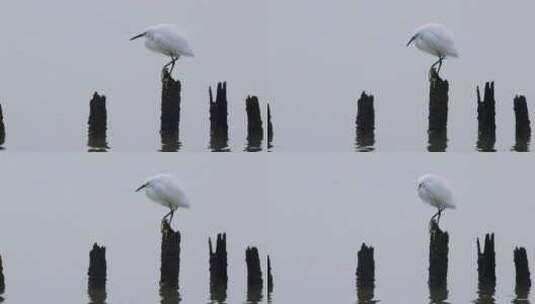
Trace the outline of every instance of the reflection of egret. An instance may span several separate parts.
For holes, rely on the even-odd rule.
[[[415,46],[422,51],[437,57],[440,58],[431,66],[432,70],[437,64],[439,65],[437,73],[439,73],[442,65],[442,61],[447,57],[458,57],[458,52],[455,46],[451,32],[444,26],[440,24],[430,23],[418,28],[407,44],[408,47],[414,41]]]
[[[454,209],[456,208],[455,203],[454,205],[452,194],[450,190],[443,179],[438,176],[430,174],[426,174],[418,179],[418,184],[417,189],[418,195],[422,201],[438,209],[438,211],[431,219],[432,222],[438,215],[437,224],[440,220],[440,217],[443,210],[447,208]]]
[[[131,38],[130,40],[134,40],[138,38],[145,37],[145,46],[152,51],[171,57],[171,61],[164,66],[164,68],[171,66],[169,73],[171,73],[177,60],[182,56],[192,57],[194,55],[189,42],[184,35],[179,33],[178,29],[174,25],[166,24],[158,24],[147,28],[144,32]]]
[[[160,174],[150,178],[142,185],[136,189],[136,192],[145,189],[145,193],[150,199],[159,204],[169,208],[170,212],[164,216],[164,220],[170,215],[169,223],[171,223],[175,210],[179,208],[189,208],[189,201],[184,191],[180,187],[175,177],[167,174]]]

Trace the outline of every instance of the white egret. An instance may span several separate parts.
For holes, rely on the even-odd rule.
[[[171,223],[174,213],[179,208],[189,208],[190,206],[189,201],[185,193],[174,176],[166,174],[160,174],[147,179],[138,189],[137,187],[136,192],[144,189],[147,196],[153,201],[170,209],[170,212],[163,217],[164,220],[170,216],[169,223]]]
[[[171,61],[164,66],[164,69],[171,65],[169,72],[170,74],[174,67],[175,63],[181,56],[192,57],[194,56],[192,49],[188,40],[174,25],[168,24],[158,24],[146,28],[144,32],[135,36],[130,39],[131,41],[142,37],[146,38],[144,44],[150,50],[171,57]]]
[[[444,180],[440,177],[432,174],[427,174],[420,177],[417,182],[417,191],[418,195],[423,202],[437,208],[438,211],[431,219],[432,222],[438,215],[437,224],[440,220],[440,217],[443,210],[448,208],[451,209],[456,209],[451,191]]]
[[[430,23],[422,26],[415,30],[414,34],[407,44],[408,47],[413,41],[418,49],[439,58],[431,67],[432,70],[438,63],[439,65],[437,73],[439,73],[442,65],[442,61],[447,57],[458,57],[459,55],[454,43],[453,34],[443,25],[434,23]]]

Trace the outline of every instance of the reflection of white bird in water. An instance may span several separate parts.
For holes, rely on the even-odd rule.
[[[147,28],[144,32],[131,38],[130,40],[134,40],[138,38],[145,37],[145,46],[150,50],[171,57],[171,61],[164,66],[164,69],[171,65],[169,73],[171,73],[177,60],[182,56],[193,57],[194,55],[189,42],[185,37],[185,35],[179,33],[178,29],[174,25],[168,24],[158,24]]]
[[[452,194],[450,190],[443,179],[438,176],[430,174],[426,174],[418,179],[418,183],[417,188],[418,195],[422,201],[438,209],[438,211],[431,219],[432,222],[438,215],[437,224],[439,223],[441,214],[444,209],[448,208],[452,209],[456,209],[453,199]]]
[[[430,23],[418,28],[407,44],[408,47],[413,42],[419,50],[440,58],[431,67],[432,70],[438,63],[439,65],[437,73],[439,73],[442,65],[442,61],[447,57],[458,57],[458,52],[455,46],[451,32],[444,26],[440,24]]]
[[[189,201],[184,191],[180,187],[176,178],[173,176],[165,174],[160,174],[150,178],[135,191],[137,192],[145,188],[145,193],[150,199],[159,204],[169,208],[170,212],[164,216],[164,220],[170,216],[169,223],[171,223],[175,210],[179,208],[190,208]]]

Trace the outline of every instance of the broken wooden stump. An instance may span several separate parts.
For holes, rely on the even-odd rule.
[[[105,303],[107,295],[106,292],[107,268],[106,255],[106,250],[104,246],[100,246],[95,242],[89,254],[88,281],[88,295],[90,300],[90,304],[101,304]]]
[[[486,287],[494,286],[494,288],[496,284],[495,261],[495,250],[494,233],[490,234],[486,234],[485,237],[483,251],[481,251],[481,247],[480,242],[478,237],[477,240],[477,247],[478,255],[477,261],[478,281],[481,286]]]
[[[179,150],[181,145],[179,138],[180,108],[181,110],[181,84],[179,80],[174,80],[166,68],[164,68],[162,72],[162,84],[161,107],[161,114],[160,118],[161,124],[160,128],[161,144],[161,152],[175,152]]]
[[[227,87],[226,82],[218,82],[216,90],[216,99],[213,98],[212,88],[209,87],[210,131],[210,149],[214,152],[226,152],[230,151],[228,145],[228,114]]]
[[[245,151],[252,152],[262,151],[262,142],[264,134],[262,124],[261,114],[258,97],[254,96],[248,96],[246,99],[247,125],[247,143]]]
[[[375,269],[374,252],[374,248],[363,243],[357,255],[358,256],[357,263],[356,273],[356,278],[357,296],[359,303],[368,303],[374,298],[375,280]]]
[[[267,127],[268,146],[268,150],[273,148],[273,128],[271,115],[271,111],[269,103],[267,105],[267,122],[268,120]]]
[[[5,142],[6,133],[5,128],[3,113],[2,107],[0,103],[0,150],[3,148],[1,147]]]
[[[356,145],[357,151],[364,152],[369,152],[374,150],[375,138],[375,123],[374,100],[374,95],[367,95],[366,92],[363,92],[357,102],[357,113],[355,121],[356,127]]]
[[[447,231],[442,231],[434,219],[431,223],[430,234],[429,255],[428,284],[430,289],[442,289],[447,288],[448,260],[449,248],[449,235]]]
[[[484,152],[495,152],[496,133],[495,112],[495,105],[494,82],[486,82],[485,84],[483,100],[481,97],[480,90],[477,86],[477,108],[478,130],[477,150]]]
[[[261,301],[262,297],[263,282],[262,275],[260,260],[257,248],[255,247],[248,247],[246,250],[247,279],[247,300],[251,302],[257,302]]]
[[[514,101],[515,125],[515,144],[512,150],[519,152],[529,152],[529,144],[531,135],[531,131],[529,115],[527,103],[525,96],[515,96]]]
[[[226,301],[227,295],[227,285],[228,281],[227,264],[226,234],[226,233],[221,234],[217,234],[216,247],[215,251],[213,251],[212,243],[209,237],[209,260],[210,282],[210,289],[211,299],[214,301],[222,302]]]
[[[270,295],[273,291],[273,277],[272,273],[271,260],[269,254],[267,257],[267,283],[268,295]]]
[[[514,261],[516,276],[516,281],[515,290],[517,294],[522,293],[528,293],[531,286],[530,274],[527,255],[526,249],[523,247],[516,247],[514,250]]]
[[[96,91],[90,101],[90,111],[88,121],[88,140],[87,144],[89,148],[89,152],[104,152],[109,148],[107,144],[107,121],[106,98],[104,95],[99,95]]]
[[[160,284],[161,288],[173,288],[178,289],[179,285],[180,257],[180,246],[181,236],[179,231],[174,231],[167,220],[163,220],[161,232],[162,233],[161,250]]]
[[[444,152],[447,148],[447,122],[448,120],[449,84],[447,80],[443,80],[434,69],[431,69],[430,80],[429,106],[428,123],[428,145],[427,150],[430,152]]]
[[[3,271],[3,263],[1,255],[0,258],[0,297],[5,291],[5,279]]]

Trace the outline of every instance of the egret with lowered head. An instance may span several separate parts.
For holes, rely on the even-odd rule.
[[[408,47],[414,42],[415,46],[422,51],[437,57],[439,58],[431,67],[432,70],[438,63],[438,68],[437,75],[440,71],[443,60],[447,57],[458,57],[459,54],[455,46],[452,33],[443,25],[434,23],[429,23],[418,28],[407,44]]]
[[[417,182],[417,191],[418,195],[423,202],[437,208],[438,210],[436,214],[431,218],[431,223],[438,215],[437,224],[438,225],[442,211],[447,208],[452,209],[456,209],[453,199],[451,191],[444,180],[440,177],[432,174],[427,174],[420,177]]]
[[[171,61],[164,66],[164,70],[170,65],[169,73],[171,73],[174,67],[175,63],[181,56],[192,57],[194,56],[191,46],[185,35],[180,33],[176,26],[169,24],[158,24],[146,28],[145,31],[131,38],[130,40],[134,40],[143,37],[145,38],[145,46],[150,50],[170,57]]]
[[[190,206],[189,201],[185,193],[174,176],[166,174],[160,174],[147,179],[140,187],[136,189],[136,193],[144,188],[147,196],[153,201],[170,209],[170,212],[163,217],[163,220],[170,216],[169,223],[170,225],[175,211],[179,208],[189,208]]]

